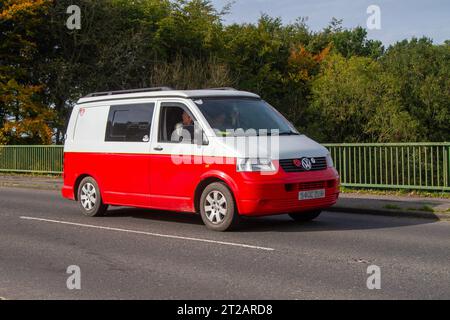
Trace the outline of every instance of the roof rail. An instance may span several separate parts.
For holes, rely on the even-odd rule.
[[[136,93],[154,91],[169,91],[174,89],[170,87],[152,87],[150,88],[145,88],[135,89],[125,90],[113,91],[97,92],[91,93],[85,96],[85,98],[92,97],[105,96],[112,95],[125,94]]]
[[[226,90],[233,91],[237,91],[237,89],[230,87],[220,87],[216,88],[209,88],[205,90]]]

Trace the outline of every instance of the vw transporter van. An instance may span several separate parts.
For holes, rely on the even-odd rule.
[[[276,110],[255,94],[226,88],[180,91],[163,87],[145,89],[92,93],[80,99],[73,109],[67,129],[64,150],[64,183],[61,194],[66,198],[77,201],[83,214],[89,216],[103,215],[109,206],[129,206],[181,212],[199,213],[206,226],[211,230],[224,231],[235,227],[242,216],[257,216],[287,214],[296,221],[307,221],[316,218],[322,210],[336,203],[339,193],[339,177],[327,149],[299,132]]]

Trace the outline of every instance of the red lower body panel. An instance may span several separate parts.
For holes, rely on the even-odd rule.
[[[85,153],[67,152],[64,156],[64,185],[62,189],[63,197],[74,200],[76,196],[76,186],[82,176],[92,176],[97,182],[101,191],[103,201],[108,204],[190,212],[196,212],[194,202],[196,189],[202,180],[211,178],[218,179],[226,183],[235,197],[239,213],[243,215],[256,216],[306,211],[326,208],[336,203],[339,193],[339,178],[335,168],[328,168],[324,170],[296,173],[286,173],[281,168],[274,175],[262,175],[258,173],[245,173],[237,172],[234,158],[221,164],[199,163],[192,161],[192,163],[174,164],[170,155]],[[298,200],[299,191],[325,189],[325,197],[319,199],[305,200]]]

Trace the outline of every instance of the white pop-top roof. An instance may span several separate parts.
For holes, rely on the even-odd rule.
[[[199,90],[160,90],[156,91],[152,90],[146,91],[141,91],[133,93],[128,93],[112,92],[111,94],[105,93],[101,95],[89,95],[78,100],[78,104],[84,103],[104,101],[120,100],[138,98],[167,97],[195,98],[216,97],[237,97],[260,98],[258,95],[250,92],[234,90],[212,89],[203,89]]]

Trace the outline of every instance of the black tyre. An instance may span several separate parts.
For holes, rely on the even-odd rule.
[[[298,222],[305,222],[310,221],[316,218],[321,214],[321,210],[314,210],[316,211],[311,211],[294,213],[290,213],[289,216],[294,220]]]
[[[78,189],[78,197],[77,197],[79,205],[83,214],[86,216],[92,217],[104,215],[108,207],[108,206],[103,203],[101,196],[100,190],[95,180],[91,177],[85,177],[80,183]]]
[[[224,231],[233,229],[239,225],[240,217],[237,211],[235,201],[231,192],[225,184],[221,182],[215,182],[207,186],[203,191],[200,200],[200,211],[202,219],[207,228],[216,231]]]

